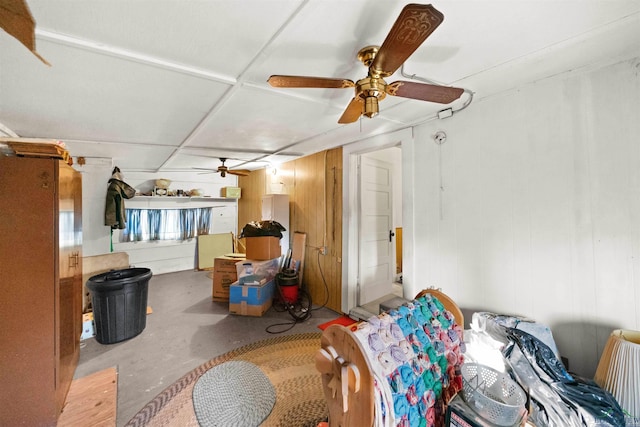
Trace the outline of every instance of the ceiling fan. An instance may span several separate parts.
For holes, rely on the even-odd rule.
[[[355,95],[337,122],[343,124],[355,122],[362,115],[372,118],[379,113],[378,102],[389,95],[444,104],[448,104],[459,98],[465,90],[460,88],[404,81],[398,81],[388,84],[384,81],[385,77],[391,76],[444,20],[443,14],[430,5],[408,4],[403,9],[381,46],[366,46],[359,51],[357,57],[368,69],[368,76],[355,82],[347,79],[299,76],[271,75],[267,82],[273,87],[284,88],[348,88],[355,87]]]
[[[226,163],[227,158],[219,158],[222,164],[216,168],[218,169],[196,168],[193,169],[197,169],[209,171],[215,173],[220,173],[221,177],[225,177],[227,173],[230,174],[240,176],[246,176],[250,174],[250,170],[239,170],[229,169],[229,167],[225,166],[225,161]]]

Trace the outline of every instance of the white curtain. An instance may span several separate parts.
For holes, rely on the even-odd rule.
[[[126,227],[120,235],[120,242],[162,240],[183,240],[190,239],[198,235],[209,234],[212,230],[212,208],[191,208],[187,209],[126,209]]]

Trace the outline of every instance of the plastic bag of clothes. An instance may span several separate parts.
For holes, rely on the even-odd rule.
[[[268,220],[263,221],[253,221],[246,224],[243,228],[239,237],[242,238],[249,237],[274,236],[279,238],[283,238],[282,231],[287,231],[281,224],[276,221]]]
[[[527,392],[530,398],[530,410],[529,419],[537,426],[587,427],[596,426],[625,426],[624,413],[612,395],[592,381],[569,374],[560,360],[550,329],[532,320],[517,316],[502,315],[485,312],[473,314],[472,333],[465,335],[465,339],[472,339],[472,346],[481,343],[483,352],[495,350],[502,355],[513,377]]]
[[[531,419],[537,426],[550,425],[575,426],[625,426],[624,413],[613,396],[594,382],[569,374],[549,346],[527,332],[507,327],[506,334],[511,343],[504,350],[504,354],[510,362],[518,378],[528,386],[533,405]]]

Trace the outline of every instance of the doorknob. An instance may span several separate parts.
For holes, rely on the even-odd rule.
[[[389,230],[389,242],[392,242],[392,239],[395,235],[395,233],[391,230]]]

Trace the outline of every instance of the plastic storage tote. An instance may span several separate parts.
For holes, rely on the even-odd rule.
[[[91,291],[96,335],[96,340],[102,344],[111,344],[123,341],[139,335],[144,329],[146,325],[146,315],[148,288],[148,283],[152,275],[151,269],[146,268],[128,268],[95,275],[88,279],[86,286]]]

